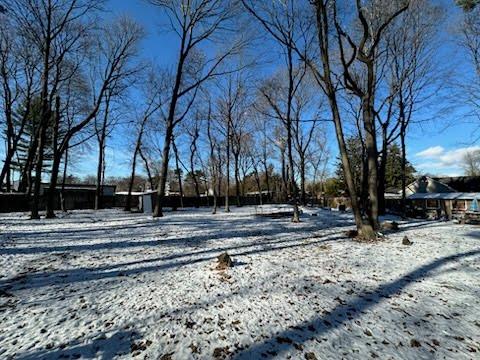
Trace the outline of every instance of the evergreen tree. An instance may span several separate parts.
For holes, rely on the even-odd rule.
[[[21,106],[13,113],[14,125],[19,128],[26,115],[27,117],[23,133],[18,142],[15,158],[12,161],[11,168],[25,175],[30,176],[34,164],[36,160],[37,146],[36,140],[38,135],[38,127],[40,123],[41,115],[41,99],[38,97],[32,100],[27,116],[27,111],[26,106]],[[51,146],[53,133],[52,128],[54,119],[52,118],[47,128],[46,137],[46,146],[44,156],[43,170],[47,172],[51,165],[53,151]]]
[[[402,184],[401,163],[402,155],[400,147],[395,143],[389,146],[387,158],[385,180],[386,184],[385,188],[387,189],[391,188],[401,190]],[[415,180],[414,174],[416,171],[412,165],[407,159],[406,168],[406,183],[409,184]]]
[[[388,147],[385,182],[385,189],[393,188],[396,189],[401,189],[401,179],[402,175],[401,168],[402,156],[400,147],[394,143]],[[358,137],[351,137],[346,140],[347,146],[347,152],[351,163],[353,175],[357,191],[360,195],[362,189],[363,165],[365,157],[361,141]],[[347,189],[344,178],[342,166],[340,161],[338,161],[335,174],[337,179],[339,180],[339,188],[345,191]],[[414,181],[415,169],[407,159],[406,170],[406,174],[407,184]]]

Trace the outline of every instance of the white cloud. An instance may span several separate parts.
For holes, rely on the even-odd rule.
[[[447,150],[440,146],[434,146],[417,153],[415,157],[420,158],[424,161],[415,165],[420,172],[455,176],[461,175],[463,172],[462,166],[465,156],[468,152],[480,150],[480,146],[475,146],[456,148],[458,149]]]
[[[442,146],[433,146],[435,147],[431,147],[424,150],[415,154],[415,156],[423,158],[430,158],[438,156],[442,154],[445,150]]]
[[[451,166],[458,165],[462,163],[463,163],[465,155],[470,152],[475,151],[479,151],[480,147],[478,146],[471,146],[473,147],[469,147],[461,148],[445,152],[444,154],[439,157],[439,160],[443,163]]]

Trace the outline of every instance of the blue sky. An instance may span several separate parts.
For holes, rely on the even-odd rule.
[[[473,135],[478,128],[477,124],[464,116],[469,110],[458,104],[448,111],[443,109],[444,104],[431,102],[425,111],[419,110],[416,120],[421,121],[428,119],[432,120],[417,125],[413,125],[407,140],[408,157],[419,172],[446,175],[461,175],[463,171],[461,165],[461,161],[466,151],[477,149]],[[116,13],[127,13],[145,26],[148,34],[143,44],[143,57],[154,58],[167,66],[175,61],[175,52],[176,44],[174,36],[161,31],[159,23],[165,24],[165,19],[159,10],[150,5],[144,0],[110,0],[110,8]],[[454,6],[453,0],[437,0],[448,8],[448,16],[438,55],[444,58],[445,62],[456,64],[462,70],[459,76],[465,76],[465,81],[469,81],[468,73],[473,73],[464,53],[453,41],[451,34],[459,18],[460,11]],[[335,162],[337,151],[336,141],[332,126],[329,128],[329,145],[333,154],[331,162]],[[124,172],[119,166],[116,170],[112,167],[108,169],[110,174],[119,174]]]
[[[431,119],[413,126],[407,138],[408,158],[420,173],[426,173],[446,175],[462,175],[461,160],[466,151],[480,148],[473,142],[475,131],[479,129],[476,123],[464,116],[469,110],[457,102],[454,107],[448,110],[443,110],[444,100],[438,100],[437,104],[434,99],[427,108],[418,110],[417,120]],[[152,60],[164,67],[172,67],[175,61],[176,39],[174,35],[165,31],[160,25],[166,25],[166,18],[159,10],[151,5],[145,0],[109,0],[106,5],[109,11],[105,14],[105,18],[114,17],[121,14],[127,14],[144,26],[147,34],[141,45],[141,57]],[[438,54],[440,62],[455,64],[460,71],[459,75],[469,82],[469,74],[474,73],[468,63],[465,55],[452,40],[451,32],[457,21],[459,12],[453,4],[453,0],[437,0],[448,7],[449,14],[447,23],[445,27],[445,39],[442,40]],[[127,176],[129,172],[130,152],[123,128],[118,128],[109,139],[106,157],[107,161],[106,176]],[[95,173],[97,157],[97,151],[94,145],[78,158],[69,172],[81,176]],[[332,167],[337,153],[337,145],[331,125],[329,130],[329,144],[332,154]],[[252,22],[252,27],[257,25]]]

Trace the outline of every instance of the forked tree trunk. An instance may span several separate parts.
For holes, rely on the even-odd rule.
[[[364,224],[360,210],[357,193],[353,179],[351,166],[347,151],[341,118],[336,95],[336,90],[331,77],[332,72],[330,66],[329,43],[328,38],[330,35],[327,5],[322,1],[315,1],[317,29],[317,33],[319,44],[321,61],[323,66],[323,73],[321,75],[325,91],[331,110],[334,123],[337,141],[339,148],[340,156],[346,184],[349,192],[352,206],[352,210],[359,235],[367,238],[371,238],[375,236],[374,231],[370,224]]]
[[[147,177],[150,185],[150,189],[153,190],[155,187],[154,181],[152,175],[148,161],[143,152],[141,147],[140,146],[139,153],[139,154],[143,161],[145,166],[145,169],[147,173]]]

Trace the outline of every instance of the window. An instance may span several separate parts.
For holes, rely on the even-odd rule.
[[[465,210],[465,201],[463,200],[455,200],[452,202],[452,206],[454,210]]]

